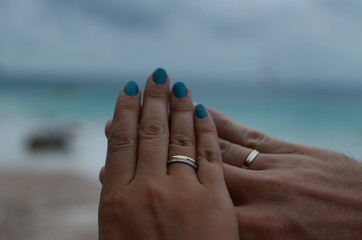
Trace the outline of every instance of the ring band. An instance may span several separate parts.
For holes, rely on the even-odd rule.
[[[242,168],[249,168],[251,164],[254,160],[260,153],[259,151],[255,150],[253,150],[248,156],[246,160],[242,166]]]
[[[180,155],[176,155],[174,156],[173,156],[167,161],[167,165],[174,163],[184,163],[189,165],[193,167],[195,170],[196,171],[198,170],[198,166],[195,160],[189,157],[184,156]]]

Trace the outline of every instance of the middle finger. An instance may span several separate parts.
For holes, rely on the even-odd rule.
[[[137,163],[136,178],[138,173],[142,175],[151,175],[153,176],[163,174],[167,174],[166,161],[168,154],[169,133],[168,128],[168,108],[169,86],[169,80],[166,71],[162,69],[158,69],[148,78],[144,93],[144,98],[142,112],[139,129],[138,152],[138,161]]]

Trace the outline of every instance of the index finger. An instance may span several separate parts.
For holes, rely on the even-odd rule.
[[[114,113],[113,121],[109,131],[108,146],[107,157],[105,166],[104,185],[106,188],[129,182],[134,177],[137,153],[137,139],[138,121],[141,107],[140,104],[141,95],[137,85],[135,82],[129,82],[120,93],[117,101]]]
[[[208,107],[208,110],[212,116],[218,132],[219,137],[233,143],[237,144],[253,149],[255,149],[263,153],[294,153],[298,151],[295,145],[291,143],[286,142],[270,137],[243,124],[239,123],[216,110]]]

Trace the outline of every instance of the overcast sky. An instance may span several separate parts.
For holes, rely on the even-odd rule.
[[[175,0],[171,1],[167,0],[0,0],[0,68],[5,72],[23,71],[42,72],[60,72],[128,74],[147,74],[160,65],[171,73],[201,76],[221,76],[232,79],[252,79],[273,78],[283,81],[327,81],[355,83],[362,82],[362,0]]]

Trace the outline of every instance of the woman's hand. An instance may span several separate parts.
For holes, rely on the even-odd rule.
[[[224,180],[221,155],[215,126],[210,115],[202,105],[197,106],[195,115],[190,93],[182,83],[174,84],[173,93],[169,94],[169,80],[164,70],[158,68],[153,75],[149,77],[146,85],[143,104],[141,109],[141,94],[135,82],[129,82],[120,93],[116,105],[112,124],[108,124],[108,149],[105,167],[102,179],[103,183],[99,210],[99,239],[239,239],[237,221],[233,205]],[[192,166],[182,163],[172,163],[167,166],[167,160],[175,155],[182,155],[195,159],[198,165],[197,172]],[[168,112],[168,104],[170,100],[170,123]]]
[[[213,118],[217,128],[224,163],[224,173],[229,192],[234,203],[239,225],[240,238],[245,239],[362,239],[362,164],[344,155],[323,149],[293,144],[275,139],[234,121],[216,110],[207,108]],[[254,148],[261,152],[252,163],[249,169],[240,168]],[[112,121],[108,121],[105,131],[108,138]],[[104,176],[104,169],[99,174],[102,183]]]
[[[239,225],[240,239],[362,239],[362,164],[344,155],[323,149],[293,144],[274,139],[234,121],[217,111],[209,108],[211,114],[217,127],[224,164],[224,169],[227,186],[234,203]],[[249,169],[241,168],[248,156],[256,148],[260,153],[251,164]]]

